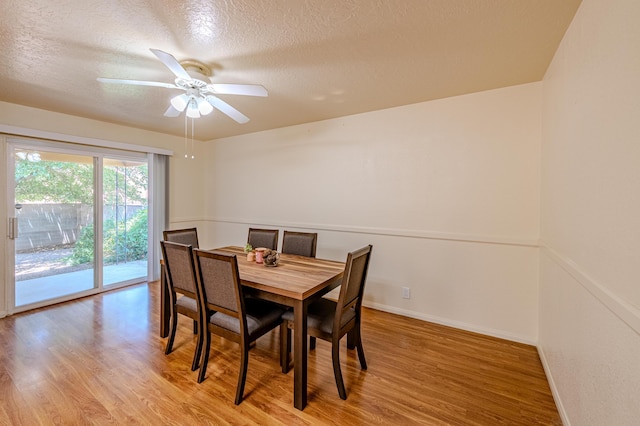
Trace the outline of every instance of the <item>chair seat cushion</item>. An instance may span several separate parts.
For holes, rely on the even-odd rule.
[[[328,334],[332,333],[337,303],[331,299],[322,298],[308,305],[307,322],[308,328],[314,328]],[[343,313],[341,326],[344,325],[355,317],[355,310],[352,308]],[[293,311],[286,311],[282,316],[283,319],[289,321],[294,321],[294,315]]]
[[[266,328],[271,328],[280,321],[282,315],[285,310],[278,305],[263,300],[251,298],[245,299],[245,307],[248,333],[249,337],[262,331]],[[226,329],[238,334],[240,333],[240,323],[238,318],[219,312],[215,312],[210,319],[210,323]]]
[[[176,301],[176,305],[180,307],[185,308],[192,311],[197,312],[197,301],[193,298],[186,296],[179,296]]]

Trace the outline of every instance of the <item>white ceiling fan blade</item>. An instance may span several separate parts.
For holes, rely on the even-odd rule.
[[[179,88],[175,84],[159,82],[134,80],[123,79],[101,78],[97,78],[97,81],[104,83],[129,84],[128,85],[152,86],[168,88]]]
[[[260,85],[238,84],[211,84],[207,86],[215,92],[215,93],[224,94],[242,95],[253,96],[268,97],[268,92],[264,87]]]
[[[171,105],[169,107],[164,114],[164,116],[169,117],[178,117],[181,113],[182,112],[176,109]]]
[[[192,78],[177,60],[171,54],[155,49],[150,49],[161,62],[166,66],[179,78],[187,80],[191,80]]]
[[[210,95],[205,98],[211,105],[225,114],[237,122],[241,124],[247,123],[250,119],[246,116],[230,105],[215,96]]]

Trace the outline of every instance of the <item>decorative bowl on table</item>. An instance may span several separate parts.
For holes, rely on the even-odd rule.
[[[277,251],[268,249],[263,252],[263,262],[265,266],[270,267],[274,267],[278,266],[279,260],[279,254]]]

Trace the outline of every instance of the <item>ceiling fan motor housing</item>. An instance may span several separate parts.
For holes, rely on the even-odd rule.
[[[210,68],[203,64],[197,61],[187,60],[185,61],[181,61],[180,64],[184,69],[193,79],[202,84],[202,86],[198,85],[199,88],[203,87],[211,83],[210,76],[211,76],[211,72]],[[179,78],[175,80],[177,85],[179,80],[186,81]]]

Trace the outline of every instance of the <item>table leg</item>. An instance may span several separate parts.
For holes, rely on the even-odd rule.
[[[294,399],[294,407],[300,410],[305,408],[307,401],[307,304],[303,301],[296,301],[294,307]]]
[[[161,263],[160,278],[160,287],[161,285],[160,294],[160,337],[164,338],[168,336],[169,332],[170,310],[170,301],[165,274],[164,265],[165,264]]]

